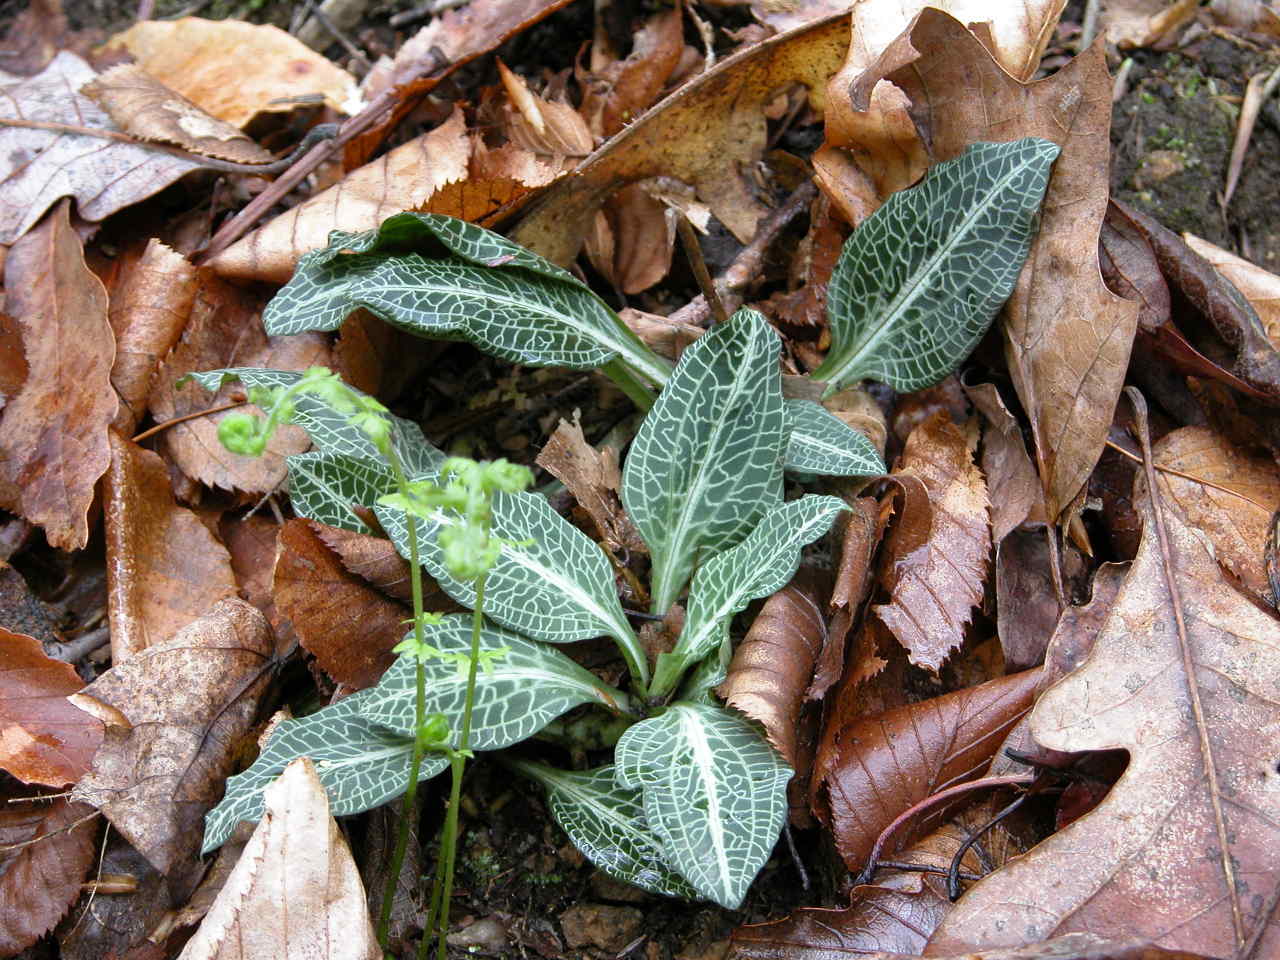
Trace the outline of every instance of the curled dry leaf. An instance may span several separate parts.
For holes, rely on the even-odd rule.
[[[1005,72],[970,31],[946,14],[927,9],[918,17],[909,34],[858,80],[860,95],[869,95],[874,80],[883,76],[903,90],[911,102],[911,117],[917,128],[928,133],[934,160],[955,158],[973,141],[1038,136],[1061,146],[1045,198],[1039,233],[1003,315],[1011,377],[1031,422],[1048,517],[1055,521],[1081,490],[1101,454],[1127,366],[1136,326],[1137,305],[1110,293],[1100,277],[1097,251],[1098,237],[1107,203],[1111,84],[1101,46],[1093,46],[1046,80],[1027,85]]]
[[[656,13],[634,34],[631,52],[626,59],[611,61],[582,78],[584,89],[581,111],[592,133],[603,138],[612,137],[656,102],[664,86],[679,63],[684,48],[681,10],[677,8]]]
[[[168,469],[160,456],[110,432],[112,462],[105,479],[103,499],[107,558],[107,595],[113,664],[119,665],[139,653],[169,638],[205,613],[217,601],[237,594],[229,553],[194,512],[174,503]]]
[[[0,243],[9,245],[28,230],[62,197],[75,197],[79,217],[95,222],[155,194],[198,167],[198,163],[138,145],[92,136],[8,126],[0,128]],[[106,113],[78,90],[97,76],[88,64],[75,54],[61,51],[39,75],[7,88],[0,106],[0,117],[50,122],[107,130],[115,129]]]
[[[191,380],[180,387],[175,383],[189,373],[236,366],[296,370],[332,363],[326,336],[314,333],[267,338],[260,323],[261,300],[253,294],[223,283],[202,270],[198,274],[199,283],[182,338],[160,366],[149,401],[152,414],[159,423],[224,405],[234,397],[243,399],[243,389],[237,384],[227,384],[214,395]],[[169,459],[190,478],[211,487],[263,494],[274,490],[286,476],[284,457],[306,450],[311,443],[303,430],[287,424],[275,433],[262,457],[254,458],[230,454],[217,439],[218,424],[227,412],[178,423],[161,433],[161,444]]]
[[[273,648],[270,627],[260,612],[239,599],[225,599],[167,641],[148,648],[104,673],[84,693],[122,712],[132,727],[109,726],[90,772],[76,786],[72,798],[93,803],[156,868],[185,885],[197,860],[204,816],[222,795],[224,780],[232,771],[239,742],[249,734],[269,679]]]
[[[1202,532],[1212,545],[1219,564],[1228,569],[1255,596],[1263,600],[1270,588],[1264,562],[1272,514],[1280,504],[1280,473],[1273,459],[1252,457],[1233,447],[1223,436],[1205,427],[1185,427],[1165,435],[1152,450],[1156,463],[1211,482],[1237,492],[1239,496],[1161,471],[1156,478],[1165,504],[1189,526]]]
[[[617,459],[617,451],[609,447],[598,451],[586,442],[581,426],[576,419],[572,423],[562,420],[537,457],[537,464],[562,482],[595,525],[599,536],[613,548],[621,548],[629,552],[647,553],[647,547],[622,507],[620,497],[621,475]]]
[[[854,500],[844,523],[840,561],[828,607],[830,616],[827,636],[813,669],[813,679],[806,693],[806,700],[821,700],[846,670],[846,640],[873,583],[873,557],[889,518],[889,511],[882,511],[874,498],[864,497]],[[849,672],[849,682],[855,684],[879,672],[887,663],[872,649],[858,649]],[[859,631],[859,638],[867,639],[867,631]]]
[[[73,783],[85,773],[102,738],[102,723],[65,699],[84,685],[71,665],[48,657],[35,638],[0,628],[0,768],[24,782],[60,787]]]
[[[328,107],[349,114],[360,106],[355,78],[277,27],[229,19],[216,21],[187,17],[175,21],[143,20],[111,39],[107,49],[128,50],[141,69],[212,116],[242,129],[260,112],[289,112],[297,106],[291,99],[304,95],[322,94]]]
[[[1027,452],[1020,423],[1009,411],[994,384],[980,384],[975,386],[964,385],[965,394],[988,423],[983,432],[981,460],[982,472],[986,478],[991,508],[992,540],[998,546],[1014,528],[1025,522],[1044,523],[1043,495],[1035,468]]]
[[[220,275],[282,283],[288,280],[301,254],[326,245],[330,230],[357,232],[375,228],[388,216],[406,210],[454,213],[450,210],[433,211],[431,202],[445,185],[466,179],[471,148],[462,111],[456,108],[448,120],[433,130],[395,148],[382,157],[352,172],[337,184],[279,216],[212,259],[208,264]]]
[[[1183,239],[1192,250],[1207,261],[1246,298],[1257,313],[1271,342],[1280,348],[1280,277],[1256,265],[1193,235],[1183,233]]]
[[[115,416],[118,404],[109,380],[115,345],[107,314],[107,297],[102,284],[85,265],[81,243],[70,221],[68,204],[64,202],[41,225],[13,245],[5,263],[6,310],[20,326],[29,372],[21,390],[6,403],[0,429],[0,506],[43,528],[50,545],[67,550],[84,548],[89,536],[88,515],[97,481],[111,462],[106,428]]]
[[[291,763],[265,791],[265,813],[222,890],[197,932],[179,955],[179,960],[257,960],[266,956],[283,960],[377,960],[381,955],[368,914],[364,888],[349,849],[329,809],[328,800],[310,759],[304,757]]]
[[[338,555],[346,569],[389,596],[404,603],[411,603],[410,565],[397,551],[389,539],[315,523],[311,528],[326,546]],[[433,586],[424,572],[424,603],[435,610],[440,602],[449,603],[447,596]]]
[[[108,315],[116,341],[116,352],[110,380],[120,398],[120,407],[113,425],[123,436],[130,436],[146,410],[146,402],[152,388],[160,361],[177,342],[190,315],[197,289],[196,269],[185,258],[159,241],[152,238],[139,259],[128,262],[110,290]]]
[[[82,882],[94,860],[96,828],[90,807],[61,798],[48,803],[29,802],[0,804],[0,956],[10,957],[23,952],[54,926],[76,899]]]
[[[897,816],[943,788],[981,776],[1005,735],[1028,709],[1036,690],[1040,671],[1024,671],[936,698],[899,707],[874,717],[846,717],[834,712],[827,723],[840,726],[841,749],[835,765],[819,788],[825,787],[830,809],[830,824],[839,853],[851,870],[861,871],[877,837]],[[941,806],[911,820],[896,832],[887,850],[902,849],[915,838],[935,828],[946,808]]]
[[[167,87],[135,64],[121,64],[109,69],[81,88],[82,93],[103,108],[119,128],[137,139],[173,144],[194,153],[244,164],[268,163],[274,159],[273,155],[232,125],[210,116],[186,98]]]
[[[359,689],[374,685],[395,659],[390,650],[405,636],[409,611],[348,572],[315,532],[322,526],[303,519],[292,519],[281,528],[274,578],[274,599],[281,615],[288,618],[303,647],[313,654],[322,668],[337,681]]]
[[[1280,929],[1268,915],[1280,874],[1273,852],[1280,841],[1280,783],[1275,745],[1280,742],[1280,718],[1273,681],[1280,675],[1280,625],[1229,586],[1199,535],[1171,508],[1162,511],[1169,552],[1164,555],[1148,497],[1143,499],[1144,531],[1139,553],[1122,585],[1085,664],[1042,694],[1031,717],[1031,733],[1043,747],[1066,752],[1118,749],[1129,751],[1129,768],[1098,807],[971,889],[934,935],[929,951],[934,954],[1026,944],[1082,929],[1101,936],[1135,936],[1157,946],[1231,957],[1262,923],[1267,925],[1254,956],[1271,956],[1280,948]]]
[[[851,12],[853,30],[847,58],[828,84],[824,144],[814,158],[815,180],[850,223],[856,225],[888,195],[917,181],[930,161],[925,148],[908,115],[905,97],[889,83],[881,83],[879,74],[868,80],[867,73],[899,37],[905,24],[927,7],[948,11],[959,23],[987,23],[984,33],[990,51],[1006,73],[1023,82],[1033,75],[1065,5],[1065,0],[1033,0],[1025,3],[993,5],[983,0],[874,0],[856,4]],[[975,99],[973,109],[981,109],[980,95],[976,87],[968,90]],[[1019,135],[1011,133],[986,139],[1009,140]],[[853,96],[856,83],[863,99]]]
[[[1200,4],[1194,0],[1108,0],[1104,21],[1107,41],[1122,49],[1142,48],[1159,45],[1173,37],[1179,29],[1195,17]]]
[[[1058,621],[1060,612],[1051,573],[1047,532],[1044,528],[1022,527],[1011,532],[998,544],[996,559],[996,624],[1006,667],[1011,670],[1029,669],[1041,663],[1048,643]]]
[[[779,91],[802,84],[819,97],[828,77],[838,68],[848,41],[848,15],[842,14],[752,46],[682,86],[598,149],[570,175],[548,189],[511,236],[554,262],[565,264],[574,260],[601,204],[617,187],[653,176],[670,176],[692,185],[721,221],[744,243],[753,236],[757,220],[764,212],[743,175],[763,153],[766,142],[765,107]]]
[[[973,461],[969,440],[942,412],[913,429],[893,477],[909,478],[923,485],[932,508],[932,522],[923,530],[918,519],[906,513],[889,534],[880,580],[890,600],[872,608],[908,651],[912,662],[936,672],[954,648],[960,646],[973,607],[981,601],[991,545],[986,484]]]

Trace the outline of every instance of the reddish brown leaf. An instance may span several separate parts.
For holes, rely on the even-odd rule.
[[[116,353],[110,379],[121,400],[114,426],[124,436],[130,436],[144,414],[160,361],[177,342],[190,315],[197,287],[195,268],[183,257],[154,238],[148,244],[140,259],[129,261],[111,287],[109,317],[116,340]]]
[[[679,62],[683,48],[682,16],[679,9],[658,12],[634,33],[632,50],[627,58],[593,66],[592,72],[583,78],[584,93],[581,111],[593,133],[602,138],[612,137],[656,102],[663,87]]]
[[[411,602],[412,594],[409,565],[388,539],[315,523],[312,528],[326,546],[337,554],[346,569],[393,598],[407,604]],[[443,595],[424,574],[425,601],[434,608]]]
[[[83,548],[89,539],[88,514],[97,481],[111,461],[105,429],[116,414],[117,400],[109,379],[114,350],[104,287],[86,266],[79,237],[72,227],[66,202],[11,248],[5,266],[6,310],[21,326],[29,373],[21,390],[7,402],[0,428],[0,505],[43,527],[51,545],[68,550]]]
[[[981,600],[991,544],[986,486],[972,459],[971,446],[964,433],[941,412],[915,429],[908,440],[894,476],[910,477],[924,485],[933,509],[932,522],[922,543],[914,519],[907,515],[890,533],[880,579],[891,599],[872,608],[908,651],[912,662],[937,672],[953,648],[960,646],[972,608]]]
[[[1026,670],[1041,663],[1048,643],[1058,621],[1060,612],[1054,589],[1045,528],[1023,528],[1012,531],[997,547],[996,576],[997,628],[1006,664],[1010,670]]]
[[[813,680],[805,695],[808,700],[821,700],[841,676],[845,669],[847,636],[872,584],[872,560],[889,516],[872,497],[855,499],[844,523],[841,555],[829,604],[829,631],[813,670]],[[855,669],[860,675],[851,682],[878,672],[885,663],[872,651]]]
[[[926,701],[909,704],[874,717],[845,719],[836,714],[828,722],[840,725],[843,745],[836,765],[825,781],[831,814],[831,826],[839,852],[851,870],[861,870],[878,835],[896,817],[939,790],[981,775],[1005,735],[1031,704],[1040,671],[1026,671]],[[892,842],[898,850],[936,826],[945,808],[931,810],[896,832]]]
[[[94,754],[102,739],[102,723],[68,702],[66,698],[82,688],[83,683],[70,665],[47,657],[36,639],[0,628],[0,767],[24,782],[59,787],[75,782],[87,771]]]
[[[296,108],[293,97],[320,93],[331,108],[345,113],[359,99],[353,77],[276,26],[253,24],[237,19],[214,20],[186,17],[175,21],[143,20],[111,39],[110,48],[128,50],[140,68],[214,117],[241,129],[260,112],[288,113]]]
[[[261,328],[261,299],[231,286],[201,270],[192,309],[180,341],[161,365],[149,401],[151,412],[161,422],[224,405],[234,396],[243,398],[243,388],[237,384],[224,386],[216,395],[190,381],[178,388],[176,382],[189,373],[236,366],[296,370],[331,363],[326,336],[314,333],[268,339]],[[305,451],[311,442],[300,428],[287,425],[276,432],[262,457],[243,457],[228,452],[217,439],[217,425],[227,412],[178,423],[160,434],[165,453],[186,475],[207,486],[262,494],[274,490],[285,477],[284,456]]]
[[[285,657],[298,642],[290,622],[277,608],[274,596],[274,572],[278,548],[278,537],[281,526],[273,520],[256,514],[251,514],[236,518],[226,512],[219,521],[219,532],[231,557],[231,567],[241,596],[261,611],[271,624],[275,639],[277,657]]]
[[[1043,496],[1039,479],[1024,442],[1021,426],[1009,411],[993,383],[964,387],[967,396],[988,423],[983,433],[981,463],[987,483],[991,507],[992,539],[998,546],[1014,528],[1027,521],[1043,523],[1045,519]]]
[[[223,598],[235,596],[236,586],[227,550],[193,512],[174,503],[167,469],[161,458],[110,431],[112,462],[104,486],[104,522],[106,530],[108,608],[110,617],[113,662],[118,665],[142,651],[173,636]]]
[[[801,327],[824,327],[826,322],[827,285],[847,235],[847,228],[832,215],[831,202],[825,195],[818,195],[811,206],[809,230],[792,260],[790,268],[792,292],[774,294],[766,303],[769,309],[786,323]]]
[[[259,700],[268,685],[273,647],[269,624],[257,610],[239,599],[226,599],[165,642],[149,647],[101,676],[84,693],[123,713],[131,727],[110,726],[91,770],[74,789],[73,796],[99,807],[112,823],[154,866],[188,891],[203,831],[203,817],[222,795],[224,780],[232,771],[240,741],[249,734],[258,714]]]
[[[80,822],[94,813],[90,807],[60,798],[48,803],[25,802],[0,804],[0,956],[9,957],[21,953],[53,927],[76,899],[82,881],[94,860],[96,827],[93,822]]]
[[[607,447],[598,451],[587,443],[579,423],[562,420],[539,454],[536,463],[561,481],[594,523],[599,536],[613,547],[646,555],[647,547],[622,507],[620,496],[621,475],[615,450]]]
[[[324,960],[376,960],[383,955],[376,941],[359,873],[341,831],[329,811],[328,799],[309,758],[293,761],[265,792],[266,812],[201,926],[180,955],[181,960],[256,960],[267,957]]]
[[[1229,956],[1264,923],[1268,925],[1255,956],[1272,956],[1280,943],[1268,903],[1280,882],[1280,868],[1273,854],[1280,839],[1280,783],[1275,746],[1280,738],[1274,679],[1280,675],[1280,624],[1227,585],[1211,552],[1173,508],[1162,510],[1168,553],[1164,554],[1149,498],[1143,498],[1144,532],[1141,547],[1084,665],[1041,695],[1031,719],[1031,733],[1043,747],[1066,752],[1118,749],[1129,751],[1128,768],[1100,806],[972,889],[937,931],[929,949],[936,954],[1030,943],[1082,929],[1099,935],[1135,936],[1162,947]]]
[[[43,70],[59,49],[65,47],[69,25],[59,0],[33,0],[13,18],[0,45],[0,52],[7,72],[20,76],[30,76]]]
[[[325,671],[337,681],[360,689],[375,684],[395,658],[390,650],[406,635],[408,611],[346,570],[335,555],[314,532],[322,526],[299,518],[287,522],[280,530],[279,551],[274,574],[274,598],[282,616],[289,618],[301,644],[312,653]]]

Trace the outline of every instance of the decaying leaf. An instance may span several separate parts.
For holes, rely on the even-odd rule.
[[[1110,0],[1105,5],[1104,20],[1107,40],[1122,49],[1156,46],[1174,35],[1194,17],[1200,5],[1196,0]]]
[[[74,789],[72,798],[92,803],[160,871],[185,881],[199,850],[204,816],[220,798],[226,776],[233,770],[238,742],[248,734],[258,712],[258,701],[268,683],[273,649],[270,627],[259,611],[239,599],[226,599],[164,643],[154,645],[104,673],[84,693],[115,708],[127,718],[131,727],[111,726],[89,772]]]
[[[830,824],[839,853],[851,870],[860,871],[877,837],[885,827],[914,804],[951,785],[980,776],[1006,734],[1030,706],[1040,673],[1033,670],[1007,676],[936,698],[900,707],[878,716],[846,718],[836,713],[827,722],[839,726],[842,746],[837,763],[818,788],[825,787],[830,809]],[[945,808],[935,807],[896,831],[890,849],[901,849],[936,827]]]
[[[970,444],[964,433],[940,412],[911,431],[894,477],[904,475],[923,484],[932,508],[932,522],[921,530],[920,519],[905,515],[889,534],[880,580],[890,599],[872,608],[908,651],[912,662],[936,672],[954,648],[960,645],[973,607],[981,600],[991,545],[986,484],[973,461]]]
[[[9,957],[21,953],[53,927],[76,899],[82,882],[94,859],[96,828],[91,807],[59,798],[50,803],[25,802],[0,804],[0,956]]]
[[[6,310],[20,325],[29,373],[20,391],[6,402],[0,429],[0,506],[43,528],[50,545],[67,550],[84,548],[89,538],[88,513],[93,500],[95,484],[110,464],[106,427],[116,415],[117,401],[109,381],[115,346],[107,315],[105,288],[86,266],[80,240],[71,225],[66,202],[11,248],[5,263]]]
[[[354,78],[279,28],[232,19],[214,20],[186,17],[175,21],[143,20],[111,39],[109,48],[128,50],[142,70],[218,119],[241,129],[260,112],[289,112],[296,107],[290,98],[321,93],[330,108],[349,114],[360,102]]]
[[[1042,746],[1059,751],[1125,749],[1130,755],[1129,768],[1098,807],[973,888],[941,925],[929,947],[934,954],[1032,943],[1060,934],[1084,930],[1102,936],[1135,936],[1160,947],[1231,957],[1260,924],[1268,924],[1255,956],[1269,956],[1280,947],[1280,929],[1262,912],[1280,882],[1280,869],[1273,855],[1280,830],[1280,783],[1275,746],[1280,740],[1280,713],[1276,706],[1274,679],[1280,675],[1280,625],[1227,585],[1212,554],[1174,508],[1162,510],[1168,553],[1164,554],[1149,498],[1143,498],[1144,532],[1140,549],[1084,665],[1040,696],[1031,719],[1031,733]]]
[[[680,61],[683,50],[682,15],[679,9],[659,11],[635,32],[631,52],[625,59],[612,61],[594,68],[584,79],[584,92],[581,111],[593,133],[601,137],[611,137],[637,118],[657,100],[662,89]]]
[[[395,659],[390,650],[406,636],[409,611],[348,572],[315,532],[323,526],[303,519],[292,519],[281,528],[274,578],[274,598],[281,615],[290,619],[301,644],[316,657],[318,663],[333,679],[358,689],[373,686]]]
[[[134,64],[121,64],[111,68],[80,89],[105,110],[117,126],[137,139],[172,144],[194,153],[245,164],[268,163],[275,157],[235,127],[211,116]]]
[[[157,374],[149,402],[152,415],[160,422],[226,405],[238,388],[228,385],[214,395],[190,380],[179,388],[177,381],[189,373],[236,366],[297,370],[330,363],[330,350],[322,334],[266,338],[260,319],[261,301],[256,295],[230,286],[201,270],[194,302],[180,342],[166,357]],[[217,427],[225,412],[176,424],[163,432],[161,443],[172,462],[191,478],[211,487],[262,494],[274,490],[285,477],[284,457],[306,450],[311,443],[303,430],[287,425],[276,432],[262,457],[252,458],[229,453],[217,439]]]
[[[209,265],[222,276],[286,283],[301,254],[326,245],[330,230],[338,229],[354,232],[376,228],[385,218],[405,210],[431,210],[431,201],[445,185],[466,179],[471,148],[460,108],[443,124],[358,169],[333,186],[283,214],[213,258]]]
[[[180,954],[178,960],[257,960],[266,956],[284,960],[376,960],[381,956],[366,904],[364,888],[350,851],[329,810],[328,800],[311,760],[302,758],[291,763],[265,791],[266,812],[199,929]]]
[[[596,526],[599,536],[613,546],[632,552],[647,553],[647,547],[622,507],[620,498],[621,476],[616,451],[607,447],[599,451],[587,444],[579,422],[562,421],[538,455],[537,463],[562,482]]]
[[[338,555],[346,569],[391,597],[407,604],[411,601],[410,569],[408,563],[396,550],[389,539],[316,523],[312,528],[327,547]],[[424,573],[424,605],[435,610],[439,602],[449,603],[447,596],[433,586]]]
[[[24,782],[60,787],[73,783],[85,773],[102,738],[102,723],[65,699],[83,688],[83,683],[70,664],[48,658],[35,638],[0,628],[0,768]]]
[[[998,634],[1006,665],[1011,670],[1029,669],[1041,663],[1048,643],[1059,617],[1060,611],[1051,574],[1047,532],[1044,528],[1022,527],[1011,532],[998,544],[996,562],[996,597]]]
[[[720,220],[744,243],[753,236],[757,220],[764,211],[743,176],[762,153],[767,139],[763,107],[780,91],[802,84],[819,97],[828,77],[840,66],[848,39],[848,15],[842,14],[753,46],[682,86],[593,153],[570,175],[548,190],[511,236],[556,263],[564,264],[573,261],[598,209],[608,195],[624,184],[654,176],[671,176],[692,185]]]
[[[120,407],[113,425],[124,436],[130,436],[146,411],[146,404],[161,360],[177,342],[190,315],[197,289],[196,270],[187,259],[153,238],[139,259],[128,262],[110,291],[109,319],[116,339],[116,354],[111,373],[111,382],[120,398]]]
[[[1026,521],[1044,522],[1043,495],[1035,468],[1027,452],[1020,424],[1009,411],[994,384],[980,384],[975,386],[964,386],[965,393],[987,422],[982,441],[981,464],[987,483],[991,508],[992,540],[998,546],[1014,528]]]
[[[813,679],[805,695],[809,700],[822,700],[829,689],[840,680],[846,669],[846,641],[873,583],[874,566],[872,562],[888,519],[888,513],[880,510],[874,498],[862,497],[853,502],[843,530],[841,554],[828,607],[829,619],[827,638],[814,666]],[[855,683],[874,675],[886,664],[873,650],[859,650],[855,655],[858,659],[852,666],[850,682]],[[865,632],[860,631],[859,636],[865,638]]]
[[[174,503],[168,469],[161,457],[130,442],[112,431],[110,437],[112,460],[104,484],[104,522],[106,533],[108,603],[113,662],[118,665],[171,636],[204,614],[217,601],[237,594],[229,553],[194,512]]]
[[[1280,347],[1280,280],[1279,276],[1191,234],[1183,234],[1183,238],[1189,247],[1211,264],[1244,295],[1258,315],[1270,341]]]
[[[95,222],[151,196],[198,167],[198,163],[145,147],[92,136],[8,126],[0,128],[0,243],[12,243],[37,222],[60,197],[75,197],[79,217]],[[107,130],[115,129],[106,113],[78,90],[97,76],[87,63],[73,53],[61,51],[42,73],[8,88],[0,108],[0,117],[50,122]]]

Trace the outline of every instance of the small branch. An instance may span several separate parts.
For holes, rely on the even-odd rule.
[[[245,405],[248,399],[232,402],[216,407],[189,413],[155,425],[131,438],[131,443],[140,443],[175,425],[192,420],[233,409]]]
[[[728,315],[708,271],[696,233],[687,217],[680,215],[678,219],[678,229],[684,249],[703,297],[709,306],[713,324],[721,324],[728,320]]]
[[[1193,482],[1223,492],[1252,504],[1264,510],[1272,509],[1234,490],[1203,478],[1188,474],[1156,463],[1152,465],[1155,470]],[[1144,460],[1122,446],[1107,439],[1106,445],[1130,460],[1140,465],[1144,464]]]

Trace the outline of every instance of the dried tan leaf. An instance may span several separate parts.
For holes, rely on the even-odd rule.
[[[1158,482],[1166,507],[1177,512],[1185,524],[1200,531],[1207,538],[1219,563],[1234,574],[1249,591],[1265,601],[1270,589],[1264,560],[1273,511],[1280,507],[1280,472],[1271,458],[1252,457],[1232,446],[1226,438],[1206,427],[1191,426],[1166,434],[1152,450],[1156,463],[1238,492],[1241,497],[1164,472],[1158,473]]]
[[[47,657],[37,639],[0,628],[0,768],[24,782],[60,787],[73,783],[85,773],[102,738],[102,723],[66,700],[84,686],[72,665]]]
[[[103,108],[120,129],[140,140],[174,144],[191,152],[244,164],[267,163],[274,159],[273,155],[232,125],[212,117],[181,95],[170,89],[134,64],[120,64],[106,71],[81,88],[81,92]]]
[[[147,401],[161,360],[177,342],[190,315],[197,289],[196,270],[187,259],[153,238],[139,259],[128,262],[110,290],[108,315],[116,341],[116,353],[110,379],[121,401],[113,426],[124,436],[130,436],[145,413]]]
[[[198,163],[146,147],[93,136],[8,126],[0,128],[0,244],[10,244],[32,227],[53,204],[63,197],[75,197],[79,217],[95,223],[156,193],[199,167]],[[73,53],[61,51],[39,75],[7,88],[0,109],[0,117],[60,123],[110,131],[116,129],[105,112],[77,90],[97,76],[87,63]]]
[[[96,823],[79,822],[92,815],[92,808],[59,798],[48,804],[33,802],[0,804],[0,956],[9,957],[22,953],[55,925],[79,895],[81,883],[94,860]]]
[[[209,265],[222,276],[286,283],[302,253],[327,245],[329,231],[337,229],[353,232],[373,229],[391,214],[411,209],[426,210],[435,194],[447,184],[467,179],[470,146],[461,109],[456,109],[447,122],[349,174],[337,184],[274,219],[210,260]]]
[[[846,668],[846,641],[873,583],[873,558],[888,519],[880,510],[876,500],[867,496],[853,500],[848,516],[840,521],[844,523],[841,554],[829,603],[830,618],[828,636],[814,667],[812,683],[806,693],[806,699],[821,700],[840,679]],[[885,661],[878,657],[874,650],[860,650],[849,682],[856,683],[877,673],[885,666]],[[865,637],[864,631],[859,631],[859,637]]]
[[[537,464],[561,481],[594,523],[601,538],[614,546],[630,552],[647,553],[647,547],[622,506],[620,498],[621,475],[617,458],[617,451],[607,447],[598,451],[587,442],[577,419],[572,422],[562,420],[537,457]]]
[[[676,232],[676,214],[654,196],[646,187],[649,180],[621,187],[607,202],[602,212],[607,226],[607,237],[599,250],[589,241],[587,251],[593,263],[607,279],[628,294],[636,294],[661,281],[670,270]]]
[[[322,94],[329,108],[351,114],[360,102],[354,78],[279,28],[230,19],[216,21],[187,17],[174,21],[144,20],[110,39],[108,49],[124,49],[131,53],[141,69],[215,118],[242,129],[260,112],[289,112],[297,106],[290,99],[303,95]]]
[[[1031,705],[1041,671],[1033,670],[1007,676],[936,698],[906,705],[874,717],[847,717],[835,712],[827,721],[840,727],[843,746],[833,769],[816,786],[826,792],[830,808],[830,824],[839,853],[851,870],[860,871],[878,836],[896,817],[943,788],[981,776],[1007,733]],[[935,807],[896,830],[886,855],[910,845],[913,839],[936,829],[946,809]]]
[[[1043,496],[1039,479],[1024,442],[1021,426],[1009,411],[994,384],[980,384],[975,386],[964,385],[965,394],[988,422],[983,434],[981,464],[987,482],[991,507],[992,541],[998,545],[1012,531],[1025,521],[1045,523]]]
[[[613,136],[648,109],[658,98],[664,86],[679,63],[684,47],[681,10],[677,8],[656,13],[635,32],[630,53],[625,59],[611,61],[582,78],[584,91],[581,112],[593,134],[604,138]]]
[[[1257,313],[1271,342],[1280,348],[1280,277],[1256,265],[1189,233],[1184,233],[1183,238],[1193,251],[1203,257],[1242,293]]]
[[[10,249],[5,265],[6,310],[20,325],[29,373],[19,393],[7,401],[0,427],[0,506],[43,528],[50,545],[67,550],[84,548],[89,538],[88,515],[97,481],[111,462],[106,428],[115,416],[118,402],[109,380],[115,345],[107,315],[107,298],[102,284],[85,265],[81,242],[70,222],[66,201]]]
[[[1149,497],[1143,499],[1144,531],[1141,547],[1084,665],[1042,694],[1031,717],[1031,733],[1042,746],[1061,751],[1124,749],[1130,756],[1125,773],[1098,807],[971,889],[934,935],[929,950],[940,955],[961,949],[1012,947],[1083,929],[1101,936],[1134,936],[1160,947],[1231,957],[1259,925],[1267,925],[1255,956],[1271,956],[1280,944],[1269,904],[1280,880],[1280,868],[1273,854],[1280,836],[1280,781],[1275,750],[1280,734],[1274,679],[1280,675],[1280,624],[1227,585],[1212,554],[1174,508],[1162,510],[1168,553],[1163,552]]]
[[[382,955],[375,938],[358,870],[334,818],[330,815],[328,800],[310,759],[304,757],[291,763],[265,791],[265,813],[223,889],[194,936],[179,955],[179,960],[257,960],[268,956],[280,960],[378,960]]]
[[[1160,45],[1193,19],[1200,5],[1198,0],[1109,0],[1105,3],[1102,18],[1107,41],[1123,49],[1140,48]]]
[[[848,39],[848,16],[842,14],[756,45],[724,61],[670,95],[592,154],[570,175],[548,189],[512,235],[514,239],[558,263],[569,263],[577,255],[595,214],[609,194],[624,184],[654,176],[670,176],[692,185],[722,223],[745,243],[754,235],[757,219],[765,212],[744,176],[763,152],[767,140],[764,109],[780,90],[803,84],[819,98],[827,79],[841,64]]]
[[[906,515],[890,532],[880,579],[890,600],[872,608],[908,651],[912,662],[936,672],[952,651],[961,644],[973,607],[981,601],[991,545],[986,484],[973,462],[969,440],[942,412],[912,430],[894,476],[912,478],[923,484],[932,508],[932,520],[923,536],[917,520]]]
[[[946,14],[926,9],[909,34],[858,81],[866,91],[879,75],[891,80],[910,98],[912,120],[929,135],[933,160],[947,160],[960,154],[972,141],[1037,136],[1052,140],[1062,148],[1047,190],[1039,233],[1003,316],[1010,370],[1019,396],[1030,417],[1048,517],[1055,521],[1076,497],[1100,456],[1123,380],[1136,327],[1137,305],[1111,293],[1101,279],[1097,255],[1098,236],[1107,205],[1111,83],[1101,46],[1089,49],[1044,81],[1027,85],[1002,70],[972,33]]]
[[[155,419],[162,422],[226,404],[234,397],[243,398],[243,387],[228,383],[215,394],[190,381],[179,387],[175,383],[189,373],[236,366],[297,370],[332,363],[326,335],[316,333],[267,338],[260,322],[262,300],[256,295],[224,283],[201,270],[197,292],[181,340],[161,364],[148,404]],[[287,425],[276,432],[262,457],[246,457],[229,453],[217,439],[217,425],[227,412],[178,423],[163,432],[160,439],[165,453],[190,478],[211,487],[262,494],[274,490],[286,476],[285,457],[306,450],[311,443],[302,429]]]
[[[224,599],[168,641],[147,648],[101,676],[84,692],[122,712],[132,727],[109,726],[91,770],[76,786],[72,798],[94,804],[159,871],[187,882],[197,862],[205,815],[222,796],[224,779],[233,771],[239,742],[249,734],[258,714],[259,700],[268,685],[273,647],[270,626],[260,612],[242,600]]]
[[[348,572],[314,532],[322,526],[303,519],[292,519],[281,528],[274,578],[274,598],[281,615],[290,619],[301,644],[316,657],[318,664],[335,680],[356,688],[372,687],[395,659],[390,650],[406,635],[409,611]]]
[[[110,432],[112,462],[105,479],[103,500],[107,558],[107,598],[111,627],[112,660],[117,665],[167,639],[205,613],[217,601],[237,594],[229,553],[194,512],[174,503],[167,466],[158,455]]]

